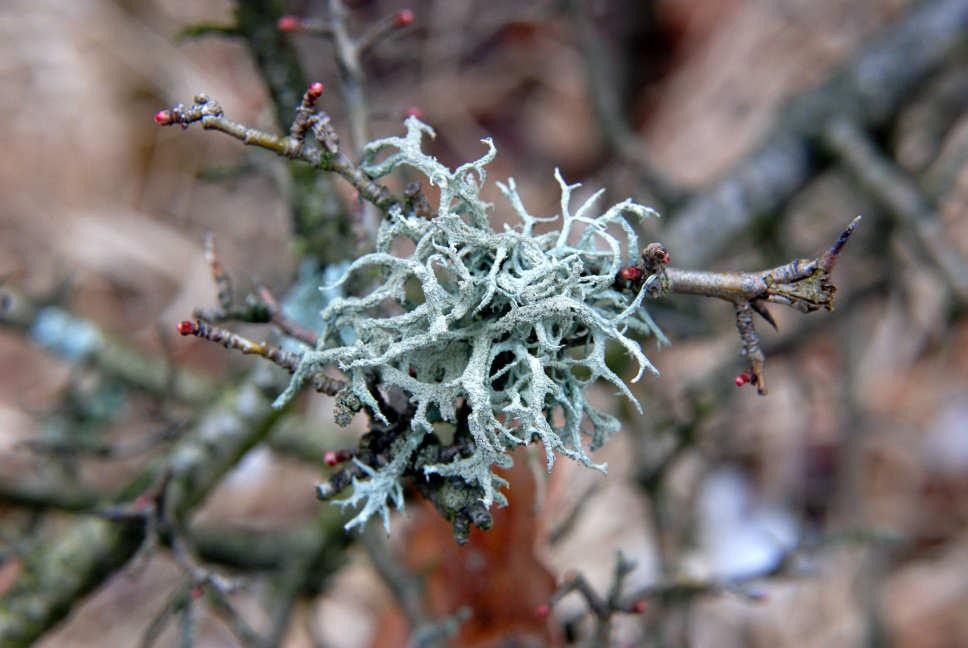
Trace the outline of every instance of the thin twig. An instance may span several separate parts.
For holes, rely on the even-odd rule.
[[[743,346],[742,353],[749,361],[749,372],[738,375],[736,379],[737,387],[750,382],[755,385],[762,396],[767,393],[764,365],[765,360],[755,328],[752,313],[756,312],[776,328],[776,322],[765,306],[766,302],[784,305],[806,314],[821,309],[832,310],[836,289],[831,279],[831,274],[845,245],[862,218],[858,216],[852,220],[831,247],[813,259],[797,259],[778,267],[756,272],[717,272],[686,270],[667,266],[671,256],[664,245],[657,243],[648,244],[643,250],[637,265],[620,270],[615,281],[620,288],[626,285],[638,289],[643,283],[651,295],[682,294],[719,298],[734,303],[737,327]]]
[[[540,606],[537,611],[539,616],[547,616],[554,605],[570,593],[576,592],[581,595],[595,620],[595,627],[591,646],[606,646],[610,644],[611,625],[612,619],[616,613],[639,614],[645,610],[643,601],[638,599],[630,603],[622,603],[622,592],[625,579],[636,567],[636,562],[627,559],[622,551],[617,551],[611,584],[605,597],[600,596],[581,573],[573,574],[552,594],[547,603]]]
[[[183,104],[156,114],[156,123],[166,126],[178,124],[184,126],[199,122],[204,129],[222,132],[241,141],[245,144],[267,149],[285,157],[304,161],[322,170],[335,172],[352,185],[362,197],[384,212],[398,202],[386,188],[370,179],[341,149],[338,137],[330,124],[330,117],[320,110],[315,110],[310,117],[306,117],[307,127],[304,131],[311,130],[317,145],[309,147],[300,137],[276,135],[240,124],[225,117],[220,104],[203,94],[195,95],[193,105],[186,108]],[[313,93],[314,83],[304,96],[303,104]],[[319,95],[317,93],[310,103],[314,104]]]
[[[268,308],[271,316],[272,323],[279,328],[282,333],[301,342],[314,349],[317,342],[317,335],[311,330],[302,326],[295,321],[285,316],[280,305],[270,290],[266,286],[259,287],[259,296]]]

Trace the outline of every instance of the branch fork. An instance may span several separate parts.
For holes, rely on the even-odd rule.
[[[671,294],[685,294],[721,298],[734,304],[736,324],[742,345],[741,354],[748,360],[748,371],[737,375],[736,385],[755,384],[760,395],[766,395],[767,389],[764,368],[765,358],[755,326],[753,313],[757,313],[776,329],[776,323],[765,304],[772,303],[784,305],[803,313],[809,313],[819,310],[833,310],[836,288],[831,279],[831,274],[843,248],[861,220],[859,215],[845,229],[831,247],[814,259],[797,259],[778,267],[757,272],[727,273],[687,270],[667,266],[671,257],[662,243],[652,243],[643,248],[638,264],[620,270],[618,280],[628,281],[631,287],[638,288],[644,282],[650,295],[656,297]]]

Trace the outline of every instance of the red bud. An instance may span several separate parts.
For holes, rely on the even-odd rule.
[[[194,334],[197,330],[197,326],[194,322],[188,321],[182,321],[177,324],[177,332],[183,336],[190,335]]]
[[[315,82],[308,87],[307,93],[311,98],[316,99],[320,97],[324,91],[324,84],[320,82]]]
[[[410,117],[414,117],[418,119],[423,119],[424,113],[420,107],[416,106],[410,106],[405,112],[405,116]]]
[[[200,599],[203,594],[203,589],[202,585],[195,585],[192,589],[190,594],[192,599],[196,600]]]
[[[415,17],[413,11],[409,9],[404,9],[397,12],[394,16],[394,25],[397,27],[403,27],[408,26],[413,23]]]
[[[302,21],[297,17],[293,15],[284,15],[277,21],[277,29],[282,32],[289,33],[300,31],[302,28]]]
[[[741,387],[747,383],[751,382],[752,378],[751,374],[748,372],[744,372],[739,374],[735,377],[734,382],[737,387]]]
[[[644,612],[647,608],[647,604],[645,600],[639,600],[634,603],[631,610],[633,613],[640,614]]]
[[[621,269],[619,273],[619,278],[625,280],[632,281],[636,281],[642,278],[643,272],[638,268],[634,266],[631,266]]]
[[[161,110],[154,115],[154,121],[159,125],[169,125],[174,122],[174,118],[172,113],[168,110]]]
[[[536,607],[535,612],[536,616],[540,618],[545,618],[549,616],[551,609],[549,604],[545,603]]]
[[[334,466],[340,463],[340,461],[335,451],[327,451],[324,455],[324,462],[329,466]]]

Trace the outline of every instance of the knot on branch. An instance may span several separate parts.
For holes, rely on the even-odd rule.
[[[829,272],[817,266],[815,261],[806,264],[805,268],[795,270],[793,276],[788,279],[785,277],[777,278],[768,274],[764,279],[767,289],[768,299],[773,302],[786,304],[802,312],[807,313],[821,309],[832,310],[836,288],[831,281]],[[795,261],[794,265],[800,265],[803,261]]]
[[[831,273],[845,244],[862,218],[858,215],[839,236],[833,245],[820,256],[811,260],[797,260],[765,273],[763,279],[769,301],[785,304],[805,313],[821,309],[832,310],[836,288],[832,282]]]

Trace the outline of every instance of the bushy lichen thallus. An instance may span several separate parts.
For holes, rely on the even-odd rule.
[[[603,209],[600,190],[576,206],[572,195],[579,185],[567,183],[557,170],[554,176],[560,188],[560,213],[547,217],[530,214],[511,179],[498,185],[517,221],[495,229],[480,191],[497,148],[485,138],[486,154],[453,170],[423,151],[424,137],[434,137],[433,129],[413,115],[405,120],[406,135],[369,142],[358,164],[343,151],[328,116],[316,104],[324,89],[318,82],[308,88],[288,136],[276,136],[226,119],[219,104],[200,94],[192,105],[159,112],[154,119],[163,125],[195,123],[342,176],[383,213],[373,251],[353,260],[337,286],[354,277],[371,286],[363,294],[336,298],[325,307],[314,347],[294,353],[255,343],[200,321],[182,323],[180,332],[215,339],[225,345],[268,357],[292,372],[291,382],[275,403],[282,407],[307,383],[336,396],[336,421],[343,426],[361,409],[370,419],[370,429],[356,450],[326,453],[328,463],[347,461],[346,466],[316,488],[324,500],[351,486],[350,495],[336,503],[359,509],[345,528],[359,527],[378,514],[389,530],[389,506],[403,507],[403,479],[408,478],[454,525],[457,540],[465,540],[470,526],[489,527],[491,504],[505,505],[504,481],[494,470],[511,466],[511,450],[538,442],[543,446],[549,471],[559,454],[602,472],[607,469],[588,455],[621,428],[618,418],[588,402],[593,385],[608,385],[641,412],[638,399],[606,361],[607,349],[616,344],[635,361],[634,384],[647,372],[659,375],[637,340],[652,336],[660,345],[669,343],[644,306],[648,299],[675,292],[721,297],[733,303],[748,368],[736,378],[737,386],[750,382],[766,393],[762,353],[752,314],[756,311],[772,323],[766,302],[781,303],[805,312],[832,307],[834,288],[828,279],[838,254],[857,223],[855,219],[832,248],[820,256],[753,273],[709,273],[671,268],[669,252],[658,242],[639,248],[635,222],[658,214],[630,199]],[[413,185],[400,200],[378,181],[404,166],[416,172],[440,194],[435,210]]]

